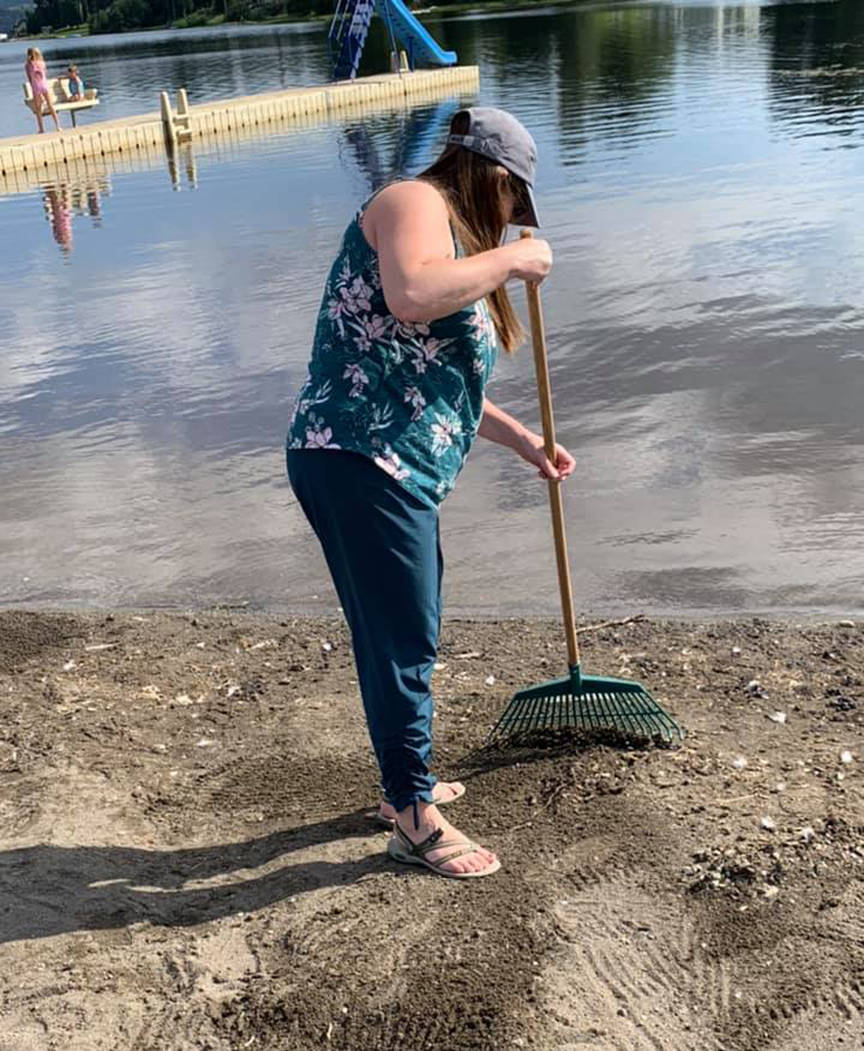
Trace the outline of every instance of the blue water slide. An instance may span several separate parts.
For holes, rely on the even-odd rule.
[[[441,48],[429,33],[401,0],[374,0],[379,13],[401,43],[407,54],[410,68],[414,68],[418,61],[445,66],[457,64],[457,54],[453,51],[447,51]]]

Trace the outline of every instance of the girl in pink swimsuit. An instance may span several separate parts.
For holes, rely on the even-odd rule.
[[[43,104],[47,106],[48,111],[53,118],[58,131],[60,131],[58,116],[53,104],[46,76],[45,62],[39,48],[32,47],[27,49],[27,60],[25,64],[25,71],[33,94],[35,113],[40,134],[44,131],[42,116]]]

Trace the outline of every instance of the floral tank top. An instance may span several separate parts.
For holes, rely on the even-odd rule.
[[[377,254],[369,245],[361,229],[362,209],[349,225],[327,281],[319,314],[307,378],[296,397],[287,440],[288,449],[342,449],[366,455],[424,504],[436,508],[452,488],[477,433],[483,409],[484,391],[497,355],[496,331],[484,299],[447,317],[426,323],[401,322],[389,312],[382,291]]]

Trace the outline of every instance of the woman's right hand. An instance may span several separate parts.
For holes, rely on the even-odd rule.
[[[546,240],[532,237],[525,237],[510,243],[507,247],[512,254],[511,278],[536,283],[542,282],[551,270],[553,259],[551,247]]]

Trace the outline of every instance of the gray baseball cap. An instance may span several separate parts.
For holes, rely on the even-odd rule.
[[[540,227],[533,191],[536,170],[537,152],[535,141],[527,130],[515,117],[503,110],[491,107],[473,107],[459,111],[455,116],[468,115],[470,125],[464,135],[450,134],[446,139],[447,144],[459,145],[498,163],[520,179],[524,185],[524,192],[515,206],[512,220],[514,224]]]

